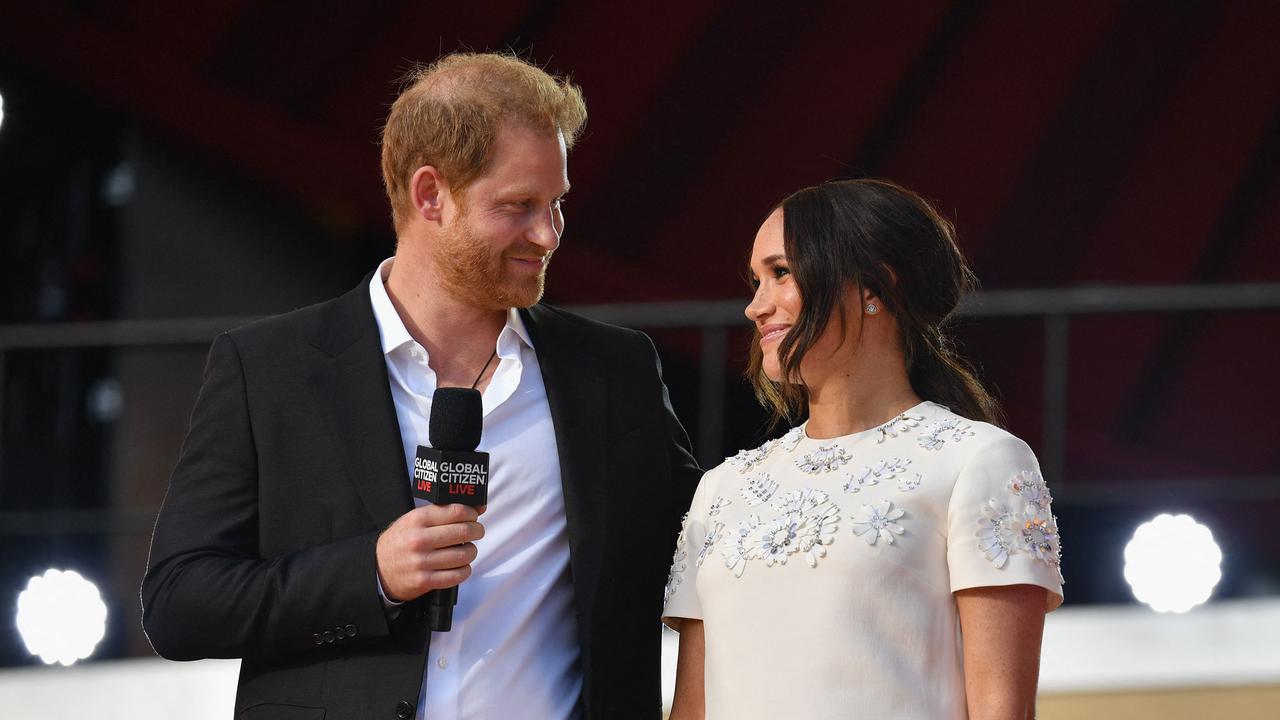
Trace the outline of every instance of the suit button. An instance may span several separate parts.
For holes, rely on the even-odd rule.
[[[326,643],[333,643],[335,638],[332,631],[327,630],[323,632],[323,638]]]
[[[402,700],[397,703],[395,709],[396,717],[400,720],[407,720],[413,716],[414,712],[414,705],[407,701]]]
[[[313,636],[314,643],[317,645],[323,644],[324,640],[320,633],[315,633]]]
[[[345,633],[348,638],[352,638],[356,637],[357,633],[357,628],[352,624],[348,624],[345,628]]]

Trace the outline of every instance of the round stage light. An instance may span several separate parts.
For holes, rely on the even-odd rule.
[[[1125,562],[1124,576],[1136,598],[1157,611],[1181,613],[1207,601],[1221,577],[1222,554],[1209,528],[1187,515],[1160,514],[1155,518],[1139,526],[1124,551]]]
[[[90,656],[105,633],[107,609],[96,586],[76,572],[49,569],[41,576],[32,577],[24,591],[19,594],[16,622],[20,634],[29,651],[39,656],[47,664],[59,663],[67,667]]]

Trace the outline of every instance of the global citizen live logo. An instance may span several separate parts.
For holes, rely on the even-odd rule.
[[[413,496],[438,504],[449,503],[461,503],[471,505],[486,504],[487,496],[489,454],[480,452],[445,451],[419,446],[414,462],[413,485]]]

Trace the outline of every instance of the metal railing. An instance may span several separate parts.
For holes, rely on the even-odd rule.
[[[1115,487],[1070,485],[1064,482],[1071,318],[1082,315],[1153,313],[1185,313],[1280,309],[1280,283],[1219,285],[1118,287],[989,291],[969,296],[958,311],[962,317],[995,318],[1042,317],[1044,346],[1043,429],[1040,458],[1045,474],[1056,479],[1055,496],[1061,501],[1083,504],[1112,504],[1132,501],[1132,494]],[[692,328],[701,330],[698,415],[692,428],[700,461],[706,466],[718,463],[723,431],[729,329],[745,325],[744,299],[735,300],[570,306],[566,309],[609,323],[642,329]],[[254,320],[256,316],[34,324],[0,326],[0,409],[4,400],[4,359],[8,351],[68,348],[146,348],[207,344],[219,333]],[[0,535],[70,532],[149,532],[155,508],[123,508],[97,511],[0,512]],[[1228,484],[1178,479],[1144,481],[1144,487],[1164,497],[1192,501],[1211,499],[1280,499],[1280,477],[1232,478]]]

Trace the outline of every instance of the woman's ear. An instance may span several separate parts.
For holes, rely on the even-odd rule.
[[[881,301],[879,295],[868,287],[864,286],[861,293],[861,304],[863,314],[872,316],[880,314],[885,309]]]

